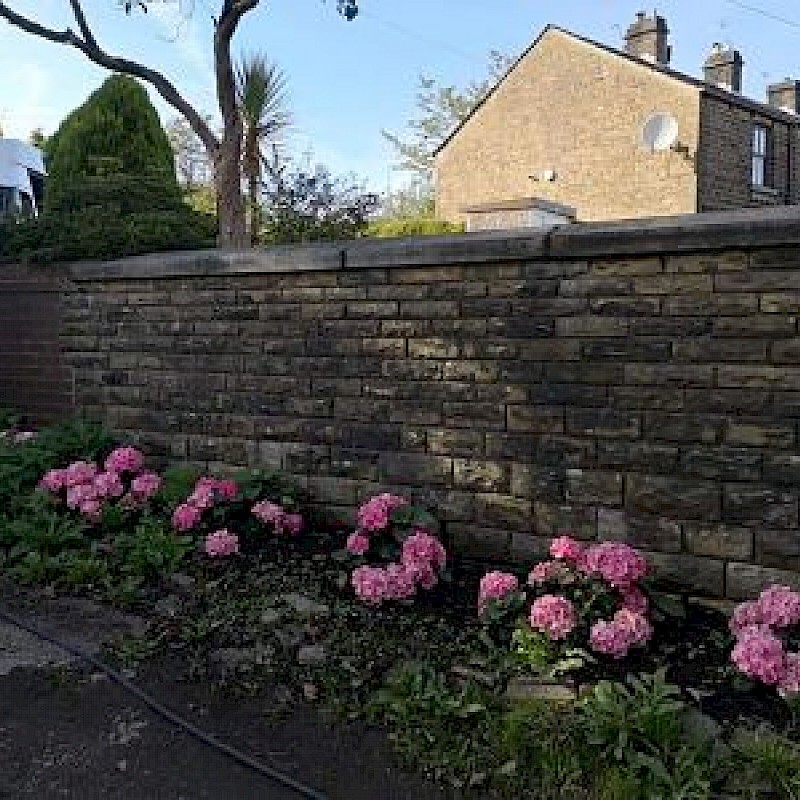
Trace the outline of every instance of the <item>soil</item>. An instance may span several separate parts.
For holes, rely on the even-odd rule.
[[[53,650],[28,639],[23,648],[31,653],[33,666],[16,666],[0,678],[0,794],[2,800],[73,798],[81,800],[205,800],[292,799],[300,795],[235,762],[163,720],[105,676],[73,664],[52,667]],[[390,745],[383,733],[362,724],[343,724],[324,715],[311,704],[296,705],[287,716],[278,716],[268,696],[243,701],[216,697],[202,686],[180,683],[170,662],[154,662],[134,680],[163,704],[221,740],[324,793],[333,800],[388,800],[406,798],[437,800],[446,796],[419,778],[395,768]],[[30,619],[49,632],[76,641],[78,631],[116,631],[130,623],[110,618],[105,608],[68,598],[32,604],[32,596],[9,591],[6,585],[0,605]],[[0,650],[4,638],[22,635],[0,627]]]

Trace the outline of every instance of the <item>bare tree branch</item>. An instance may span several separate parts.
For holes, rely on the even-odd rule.
[[[108,54],[98,45],[85,18],[79,0],[70,0],[70,4],[84,38],[80,38],[72,29],[68,28],[62,31],[51,29],[25,17],[10,9],[6,3],[0,1],[0,18],[23,31],[55,43],[70,46],[82,52],[88,59],[102,67],[138,78],[152,85],[164,99],[184,116],[208,150],[213,153],[219,146],[219,141],[203,118],[183,97],[169,80],[159,72],[127,59]],[[247,0],[247,2],[257,4],[259,0]]]

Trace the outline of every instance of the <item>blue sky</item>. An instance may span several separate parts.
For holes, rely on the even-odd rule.
[[[398,131],[413,114],[417,80],[420,72],[458,86],[483,76],[490,49],[517,55],[549,21],[618,47],[625,29],[644,4],[638,0],[361,0],[362,14],[349,24],[335,13],[335,0],[265,0],[245,19],[235,41],[236,52],[262,50],[282,67],[289,77],[290,106],[296,121],[292,144],[298,153],[310,148],[316,158],[337,173],[356,173],[378,191],[401,185],[403,176],[391,170],[392,152],[381,136],[381,128]],[[697,75],[713,41],[727,42],[741,50],[745,61],[745,94],[761,100],[766,84],[790,75],[800,77],[800,9],[793,0],[663,0],[656,7],[668,19],[675,68]],[[84,6],[100,41],[110,51],[145,61],[165,72],[202,111],[215,112],[210,51],[211,17],[221,0],[180,0],[185,13],[195,6],[191,18],[168,2],[153,14],[126,17],[116,0],[86,0]],[[62,118],[104,80],[104,71],[87,63],[79,53],[22,34],[0,21],[0,121],[7,136],[26,137],[35,126],[52,133]],[[53,27],[63,27],[70,22],[67,0],[7,0],[11,7]],[[170,108],[157,101],[164,120],[174,115]]]

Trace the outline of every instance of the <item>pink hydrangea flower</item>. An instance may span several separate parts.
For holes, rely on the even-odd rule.
[[[784,697],[791,697],[800,694],[800,653],[795,652],[791,653],[787,653],[785,657],[785,672],[778,686],[779,693]]]
[[[584,545],[569,536],[562,536],[552,540],[550,548],[550,555],[555,559],[577,562],[581,559],[585,551]]]
[[[208,556],[213,557],[224,557],[235,554],[239,552],[239,540],[237,535],[228,531],[227,529],[221,529],[209,534],[205,540],[205,551]]]
[[[79,504],[78,509],[82,515],[94,522],[99,522],[102,517],[102,507],[101,502],[97,499],[86,499]]]
[[[487,603],[491,600],[500,600],[519,589],[519,581],[515,575],[498,571],[493,571],[484,575],[480,582],[478,605],[479,613],[482,613]]]
[[[32,440],[37,436],[36,432],[32,431],[19,431],[14,434],[13,439],[14,444],[20,444],[25,443]]]
[[[172,518],[173,527],[177,530],[182,531],[187,531],[192,529],[199,523],[202,513],[201,509],[190,503],[185,503],[178,506],[173,513]]]
[[[629,631],[613,621],[601,620],[593,624],[590,631],[590,646],[595,652],[610,656],[616,659],[620,659],[626,656],[630,647]]]
[[[99,495],[97,490],[92,483],[75,485],[67,490],[66,501],[67,506],[72,509],[78,509],[84,502],[97,500]]]
[[[301,514],[290,514],[283,509],[280,505],[265,500],[256,504],[252,507],[251,512],[255,517],[265,524],[271,524],[274,528],[275,533],[279,534],[290,533],[296,535],[302,531],[303,525],[303,519]]]
[[[768,685],[779,685],[784,678],[786,671],[785,655],[782,641],[767,629],[756,627],[743,630],[731,655],[731,659],[741,672],[752,678],[756,678]]]
[[[67,473],[65,469],[51,469],[44,474],[39,483],[39,486],[51,492],[57,492],[66,487],[66,481]]]
[[[773,585],[763,591],[758,599],[757,603],[763,623],[773,627],[783,628],[797,624],[800,620],[800,594],[787,586]]]
[[[208,478],[202,478],[197,481],[192,492],[188,497],[186,502],[203,511],[207,510],[213,507],[215,500],[215,483],[214,479]]]
[[[361,566],[354,570],[351,577],[351,582],[357,596],[364,602],[370,605],[378,605],[387,598],[388,586],[388,578],[385,569],[369,566]]]
[[[129,446],[115,448],[107,457],[104,465],[106,472],[111,472],[122,473],[126,472],[135,474],[141,471],[144,465],[144,454],[136,448]]]
[[[758,602],[753,601],[740,604],[735,608],[729,622],[729,626],[732,633],[737,636],[743,631],[748,628],[762,624],[763,620],[761,614],[761,609]]]
[[[138,499],[143,500],[147,500],[154,496],[159,490],[162,484],[162,480],[160,476],[152,472],[142,472],[131,482],[131,493]]]
[[[415,575],[408,571],[402,564],[392,563],[385,568],[386,582],[386,599],[405,600],[413,597],[416,592],[416,582]]]
[[[439,539],[424,529],[418,528],[402,542],[402,563],[427,563],[436,569],[442,569],[446,564],[447,559],[446,550]]]
[[[574,606],[568,598],[558,595],[544,595],[535,599],[532,605],[529,619],[531,627],[544,633],[553,641],[563,640],[573,631],[577,623],[577,618]]]
[[[643,615],[647,613],[649,606],[648,599],[641,590],[636,587],[627,587],[622,591],[621,600],[623,608]]]
[[[224,479],[222,480],[218,480],[216,484],[216,489],[224,500],[233,500],[237,497],[239,489],[235,481],[230,479]]]
[[[118,473],[114,472],[104,472],[98,474],[94,479],[93,484],[100,498],[118,498],[122,496],[125,490],[121,479]]]
[[[284,527],[287,532],[293,535],[297,535],[302,532],[304,525],[304,521],[302,515],[298,513],[291,514],[287,513],[284,517]]]
[[[348,538],[346,544],[346,548],[349,553],[356,556],[362,556],[369,550],[370,542],[369,538],[358,531],[351,534]]]
[[[581,561],[580,567],[588,574],[597,574],[613,587],[621,589],[625,589],[632,586],[647,574],[647,563],[645,558],[633,548],[624,543],[608,541],[589,547]]]
[[[529,574],[528,579],[528,585],[533,586],[540,586],[548,581],[553,579],[564,573],[564,565],[558,561],[549,561],[541,562],[535,565]]]
[[[629,646],[641,645],[646,643],[652,638],[653,632],[653,627],[644,614],[626,608],[622,608],[615,613],[613,620],[614,624],[627,633],[628,641]]]
[[[64,472],[64,486],[69,489],[92,482],[99,471],[97,467],[94,463],[83,461],[76,461],[69,465]]]
[[[392,511],[408,504],[408,500],[402,497],[385,493],[373,497],[360,506],[357,512],[357,519],[359,528],[365,531],[374,532],[386,529],[389,524]]]

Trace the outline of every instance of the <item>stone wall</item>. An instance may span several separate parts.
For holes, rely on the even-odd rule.
[[[158,452],[201,464],[244,464],[284,468],[306,484],[321,502],[349,509],[368,493],[389,488],[415,493],[434,505],[447,522],[447,534],[458,551],[493,560],[528,560],[543,553],[552,534],[571,529],[584,538],[621,538],[647,550],[661,573],[681,580],[697,593],[741,598],[769,580],[800,583],[800,438],[800,209],[758,210],[631,223],[571,225],[546,235],[486,234],[269,250],[239,254],[185,253],[74,267],[64,297],[63,346],[70,363],[79,405]]]
[[[64,330],[61,319],[61,288],[53,271],[11,268],[4,265],[0,271],[0,407],[24,408],[27,414],[34,420],[51,420],[73,410],[73,397],[70,372],[61,353],[59,338]]]

